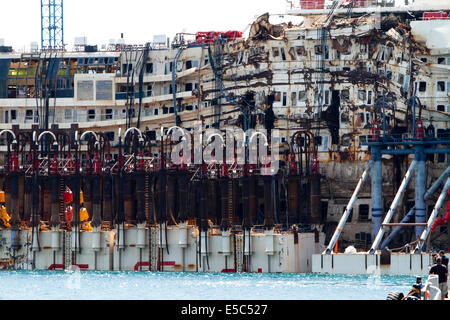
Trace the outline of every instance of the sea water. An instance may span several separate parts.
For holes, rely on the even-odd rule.
[[[177,273],[121,272],[40,271],[1,271],[0,276],[1,289],[0,294],[0,299],[17,300],[150,300],[385,300],[389,292],[400,291],[406,294],[417,278],[410,276],[363,275],[279,274],[235,274]]]

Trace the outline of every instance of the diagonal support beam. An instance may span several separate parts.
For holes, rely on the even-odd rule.
[[[357,197],[361,189],[368,177],[373,164],[372,159],[367,166],[362,176],[359,181],[342,217],[329,244],[327,248],[324,252],[324,254],[329,254],[332,252],[335,245],[344,227],[353,208],[353,206],[357,199]]]
[[[391,220],[402,197],[412,177],[412,175],[416,167],[418,162],[417,160],[413,160],[405,176],[399,189],[383,222],[383,224],[388,224]],[[385,227],[381,226],[369,252],[369,254],[374,254],[378,248],[380,244],[385,232]]]
[[[423,249],[424,244],[428,237],[432,226],[439,212],[439,211],[443,204],[449,189],[450,189],[450,178],[449,178],[446,183],[437,201],[428,221],[426,229],[423,232],[415,249],[415,254],[416,254],[420,253]]]

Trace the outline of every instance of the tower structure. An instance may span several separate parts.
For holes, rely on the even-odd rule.
[[[64,40],[63,17],[63,0],[41,0],[41,48],[44,50],[60,50],[64,49]]]

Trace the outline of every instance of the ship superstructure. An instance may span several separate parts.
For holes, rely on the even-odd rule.
[[[246,38],[238,31],[197,33],[191,41],[188,34],[180,34],[172,41],[135,46],[118,44],[103,52],[94,46],[82,46],[76,52],[46,51],[35,53],[16,53],[7,47],[1,48],[0,61],[0,128],[2,132],[2,173],[7,211],[11,217],[11,230],[2,231],[7,243],[2,250],[7,265],[39,268],[58,267],[73,263],[92,269],[208,270],[219,271],[311,272],[312,253],[319,253],[325,248],[345,210],[357,181],[371,159],[372,143],[382,135],[394,137],[399,141],[436,140],[444,150],[450,143],[450,76],[450,52],[444,36],[450,31],[446,15],[450,6],[397,8],[389,5],[371,7],[369,2],[359,1],[351,7],[336,0],[328,9],[322,1],[300,1],[300,11],[294,8],[288,13],[304,17],[301,24],[272,24],[268,13],[254,20]],[[211,161],[195,161],[195,145],[190,153],[179,153],[184,160],[179,164],[170,163],[177,140],[170,135],[180,127],[187,133],[203,132],[202,153],[212,141],[227,141],[226,130],[249,133],[241,137],[245,155],[243,163],[225,162],[218,156]],[[374,216],[371,188],[365,185],[360,192],[339,242],[340,250],[351,244],[360,249],[368,250],[382,225]],[[412,159],[406,154],[393,153],[382,155],[383,208],[388,208]],[[432,184],[447,168],[450,160],[447,152],[427,154],[426,185]],[[249,162],[248,152],[253,138],[269,145],[269,161]],[[403,207],[394,218],[399,222],[414,204],[415,189],[405,191]],[[72,225],[66,224],[66,211],[70,205],[75,213],[85,207],[88,219],[74,213]],[[408,229],[397,242],[408,242],[416,233]],[[440,235],[433,243],[446,243],[447,235]],[[239,142],[229,150],[232,155],[238,153]],[[432,208],[437,199],[431,196],[427,203]]]

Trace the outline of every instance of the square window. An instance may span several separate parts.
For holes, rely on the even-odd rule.
[[[108,120],[112,120],[113,118],[113,110],[111,109],[106,109],[105,112],[105,119]]]
[[[438,81],[437,84],[437,91],[440,92],[445,92],[445,82],[443,81]]]
[[[445,112],[445,106],[443,105],[437,105],[437,111]]]
[[[446,59],[443,57],[438,57],[437,63],[440,64],[445,64]]]
[[[370,209],[369,205],[365,204],[361,204],[360,206],[359,204],[359,219],[357,219],[361,222],[365,222],[369,221],[369,209]]]
[[[96,112],[96,110],[95,109],[91,109],[89,110],[88,111],[88,120],[95,120]]]
[[[33,120],[33,110],[26,110],[26,120]]]
[[[64,114],[64,119],[67,120],[72,120],[73,114],[73,110],[71,109],[65,109]]]
[[[425,92],[426,90],[426,82],[422,82],[424,81],[420,82],[419,83],[419,92]]]

